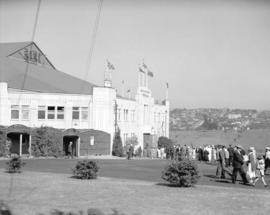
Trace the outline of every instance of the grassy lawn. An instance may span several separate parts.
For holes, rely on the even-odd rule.
[[[232,185],[229,180],[224,180],[220,181],[213,178],[215,171],[215,165],[199,164],[199,168],[201,172],[202,176],[198,185],[193,188],[180,188],[170,187],[165,184],[160,177],[162,169],[169,162],[162,160],[98,160],[101,167],[98,180],[85,181],[72,178],[70,169],[76,164],[77,160],[53,159],[46,160],[40,159],[35,160],[26,160],[27,163],[22,174],[8,174],[3,171],[5,161],[0,161],[0,198],[8,203],[11,207],[15,215],[35,215],[42,212],[47,214],[53,208],[61,209],[67,211],[73,210],[74,211],[84,210],[85,211],[89,208],[98,208],[107,214],[112,213],[112,209],[116,208],[125,215],[134,214],[146,215],[173,214],[270,214],[270,189],[264,189],[260,182],[256,188],[244,186],[240,184]],[[269,174],[267,178],[269,184]]]

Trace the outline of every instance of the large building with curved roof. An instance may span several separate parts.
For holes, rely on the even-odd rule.
[[[67,151],[67,145],[72,141],[74,155],[78,156],[84,156],[96,154],[112,154],[112,144],[115,131],[120,130],[123,144],[124,146],[130,138],[135,138],[139,141],[137,147],[141,146],[142,149],[151,148],[153,149],[157,147],[157,139],[161,136],[169,136],[169,102],[165,99],[162,103],[158,104],[154,99],[148,85],[148,78],[149,72],[145,66],[140,67],[138,73],[138,88],[135,98],[120,96],[112,86],[111,79],[111,73],[114,68],[110,66],[106,69],[105,74],[104,86],[98,86],[65,73],[57,70],[47,57],[34,42],[20,42],[16,43],[0,43],[0,125],[6,129],[6,134],[11,144],[11,151],[20,155],[31,155],[31,129],[44,126],[62,130],[62,137],[63,151]]]

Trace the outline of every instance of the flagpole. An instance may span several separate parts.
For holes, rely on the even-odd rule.
[[[169,85],[167,81],[166,86],[166,98],[165,98],[168,102],[169,96]]]
[[[124,80],[122,80],[122,96],[125,97],[124,92]]]

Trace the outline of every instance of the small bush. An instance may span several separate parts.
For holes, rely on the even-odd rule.
[[[199,173],[198,168],[195,162],[190,160],[184,160],[180,161],[174,161],[166,167],[162,174],[162,179],[163,179],[171,183],[172,185],[180,187],[188,187],[192,186],[197,183],[197,182],[199,178]]]
[[[22,162],[21,158],[18,156],[17,156],[10,158],[10,160],[6,163],[7,165],[7,171],[10,173],[20,173],[21,171],[22,166],[26,165],[24,164],[26,163]]]
[[[98,167],[97,162],[90,160],[83,160],[78,162],[73,170],[73,173],[75,177],[82,179],[96,179],[97,177],[97,173],[99,169],[99,165]]]

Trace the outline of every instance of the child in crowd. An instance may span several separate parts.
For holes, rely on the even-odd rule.
[[[257,174],[258,174],[256,179],[254,181],[252,185],[255,186],[256,183],[259,179],[260,177],[265,187],[269,187],[268,186],[265,181],[264,174],[265,166],[265,162],[263,156],[258,156],[257,167]]]

